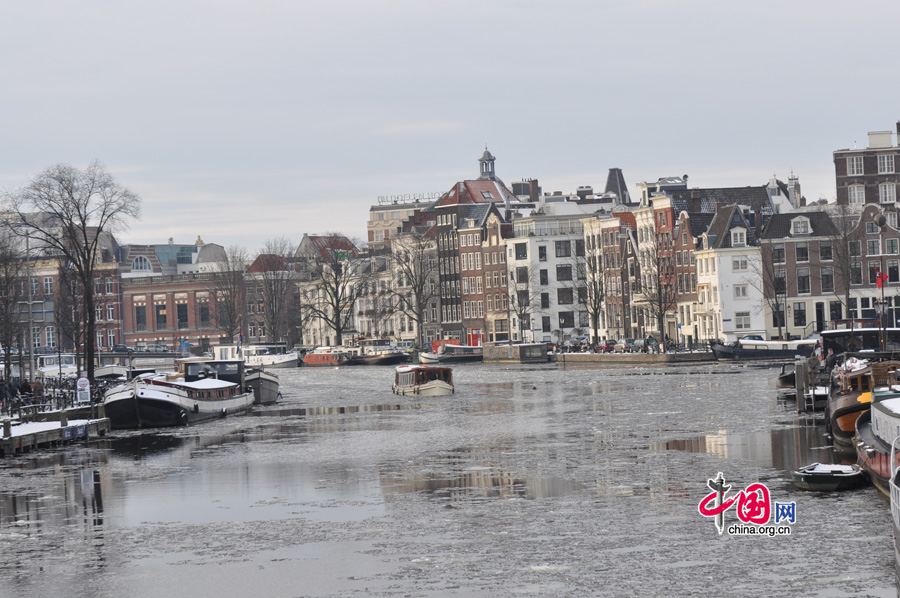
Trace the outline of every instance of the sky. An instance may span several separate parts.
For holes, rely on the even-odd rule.
[[[835,198],[833,150],[866,146],[868,131],[894,130],[900,117],[900,81],[894,61],[900,5],[896,0],[755,2],[554,0],[433,1],[157,0],[153,2],[32,0],[6,3],[0,23],[0,190],[12,192],[55,163],[83,167],[98,159],[120,184],[142,197],[142,217],[117,235],[121,243],[209,242],[256,251],[275,238],[297,243],[304,234],[338,232],[364,240],[369,209],[379,196],[447,191],[455,182],[478,177],[478,160],[486,146],[496,158],[496,174],[507,184],[536,177],[544,191],[572,193],[583,184],[602,190],[610,167],[621,167],[633,196],[639,182],[688,173],[690,187],[735,187],[765,184],[773,174],[784,181],[794,172],[808,201]]]

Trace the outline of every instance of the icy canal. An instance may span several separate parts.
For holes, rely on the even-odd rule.
[[[119,433],[97,444],[0,460],[0,597],[76,595],[99,598],[175,596],[247,597],[446,596],[897,596],[888,503],[874,488],[819,495],[793,489],[787,473],[799,464],[835,459],[817,420],[798,417],[792,403],[779,402],[770,383],[774,369],[725,365],[575,369],[476,365],[455,367],[456,395],[419,402],[391,394],[392,368],[282,369],[283,403],[254,413],[189,428]],[[702,517],[697,509],[719,471],[734,494],[756,482],[767,486],[773,503],[795,503],[790,534],[770,537],[718,534],[714,518]],[[733,508],[724,513],[725,527],[740,523]]]

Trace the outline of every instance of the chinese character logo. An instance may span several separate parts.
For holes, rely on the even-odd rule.
[[[716,478],[708,480],[707,485],[712,491],[702,499],[697,508],[702,516],[715,518],[716,531],[721,535],[725,529],[724,520],[724,513],[734,505],[739,520],[744,523],[760,525],[766,524],[771,516],[771,506],[769,490],[766,485],[759,483],[752,484],[745,489],[730,497],[725,496],[731,489],[731,485],[726,485],[723,473],[719,472]],[[778,514],[779,520],[790,517],[795,517],[795,503],[786,503],[792,506],[789,514],[785,511]],[[785,505],[778,503],[780,507]]]

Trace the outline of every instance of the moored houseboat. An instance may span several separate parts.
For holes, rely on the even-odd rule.
[[[113,429],[126,429],[184,425],[246,411],[251,408],[254,398],[252,393],[245,390],[244,361],[196,361],[180,362],[178,371],[144,374],[107,391],[104,397],[104,409]]]
[[[813,354],[817,343],[817,339],[792,340],[773,340],[742,339],[727,345],[715,344],[710,348],[718,361],[764,360],[791,360],[797,356],[808,357]]]
[[[483,361],[483,346],[451,344],[441,344],[435,351],[420,353],[419,358],[420,363],[426,364],[445,363],[457,363]]]
[[[900,361],[891,359],[883,354],[867,353],[863,354],[848,354],[842,363],[834,369],[831,391],[826,409],[826,421],[835,443],[850,446],[856,429],[855,423],[859,415],[870,408],[872,399],[872,390],[878,387],[888,387],[897,382],[897,378]]]
[[[305,354],[302,361],[304,366],[311,367],[333,367],[342,365],[346,365],[352,356],[351,352],[345,347],[329,347],[319,347]]]

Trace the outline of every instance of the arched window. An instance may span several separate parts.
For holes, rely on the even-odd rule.
[[[132,267],[132,271],[151,271],[152,269],[151,265],[148,259],[144,256],[137,256],[133,262]]]

